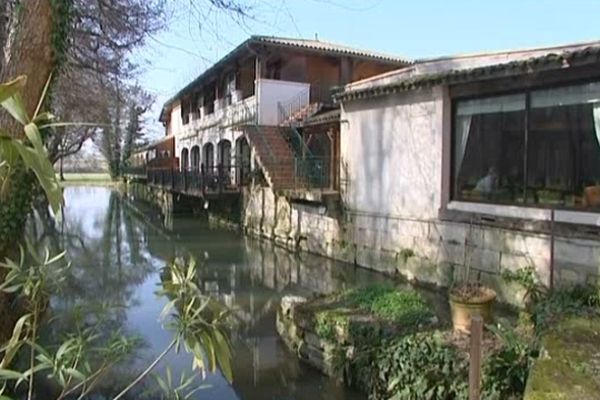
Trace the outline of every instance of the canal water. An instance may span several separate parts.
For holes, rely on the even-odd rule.
[[[135,203],[116,191],[102,187],[70,187],[65,190],[65,211],[63,220],[52,228],[51,241],[68,251],[72,265],[68,280],[68,288],[51,301],[53,313],[70,315],[71,323],[77,318],[107,325],[106,329],[116,330],[141,337],[142,344],[130,362],[103,378],[99,392],[112,393],[130,382],[138,371],[164,349],[171,340],[171,333],[163,327],[159,316],[166,299],[155,294],[160,285],[160,269],[176,256],[193,255],[200,263],[199,283],[204,290],[232,309],[238,322],[231,332],[233,343],[233,383],[229,384],[220,373],[208,373],[197,377],[196,384],[203,386],[192,398],[205,400],[252,399],[359,399],[365,397],[339,385],[298,361],[297,357],[286,349],[278,337],[275,328],[275,315],[281,297],[288,294],[307,295],[326,293],[383,280],[381,275],[346,264],[315,256],[292,254],[267,242],[253,240],[223,229],[211,229],[202,219],[189,216],[174,217],[170,229],[162,228],[159,213],[147,205]],[[164,375],[167,365],[176,379],[183,373],[192,374],[191,359],[183,350],[179,353],[171,352],[155,371]],[[133,398],[142,398],[144,394],[152,393],[152,384],[148,380]]]

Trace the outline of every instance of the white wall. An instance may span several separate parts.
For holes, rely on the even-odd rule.
[[[260,79],[257,86],[258,102],[258,123],[261,125],[277,125],[279,113],[278,104],[280,102],[284,103],[293,99],[302,93],[306,93],[305,98],[301,99],[302,104],[308,104],[310,93],[310,84],[294,82],[265,79]]]
[[[441,90],[430,89],[421,91],[399,94],[383,98],[354,102],[344,106],[342,114],[341,136],[342,180],[346,179],[349,183],[343,194],[346,205],[352,210],[373,213],[426,219],[436,217],[440,204],[441,172],[442,149],[441,114],[442,100]],[[348,176],[343,176],[347,170]]]
[[[170,127],[170,131],[171,135],[178,135],[182,133],[183,127],[183,122],[181,116],[181,103],[176,103],[171,110]]]

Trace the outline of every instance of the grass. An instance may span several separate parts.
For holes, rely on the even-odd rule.
[[[101,173],[65,173],[64,175],[65,181],[60,182],[63,185],[103,185],[111,185],[117,183],[111,180],[110,175],[107,173],[99,172]]]
[[[411,290],[398,290],[392,287],[376,285],[350,291],[346,296],[347,301],[351,304],[361,309],[369,311],[378,317],[387,320],[397,322],[402,322],[408,324],[413,324],[421,322],[425,319],[430,318],[433,314],[430,308],[420,294]]]

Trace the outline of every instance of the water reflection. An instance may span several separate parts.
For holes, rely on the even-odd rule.
[[[53,245],[67,249],[73,264],[68,279],[68,290],[52,299],[52,309],[62,320],[52,329],[58,332],[63,327],[73,326],[77,318],[104,318],[106,330],[117,329],[142,336],[144,343],[129,366],[106,378],[104,395],[117,385],[116,380],[126,381],[131,372],[165,348],[171,339],[171,334],[160,326],[159,315],[166,300],[154,294],[160,282],[160,269],[176,256],[192,255],[200,262],[199,286],[232,309],[238,322],[232,329],[234,344],[234,383],[230,386],[220,374],[208,374],[204,377],[211,387],[196,393],[198,399],[350,399],[363,397],[347,390],[300,363],[280,342],[275,331],[275,312],[281,297],[286,294],[308,295],[333,291],[383,279],[380,275],[322,258],[304,255],[300,257],[265,242],[257,242],[227,231],[209,228],[202,220],[189,217],[173,218],[171,231],[166,230],[152,222],[157,220],[155,211],[142,204],[132,202],[118,193],[106,188],[90,188],[78,187],[66,189],[66,207],[64,219],[57,227],[48,222],[38,222],[34,230]],[[191,367],[191,357],[173,352],[158,369],[162,372],[167,364],[176,376]],[[110,314],[100,317],[100,310],[105,310],[109,306]]]

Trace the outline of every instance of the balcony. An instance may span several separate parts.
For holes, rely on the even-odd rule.
[[[234,126],[248,123],[273,126],[278,124],[280,120],[279,104],[283,102],[289,102],[292,98],[296,107],[303,107],[309,104],[311,92],[311,84],[285,81],[266,79],[258,79],[255,90],[256,94],[242,99],[240,90],[236,90],[226,97],[214,100],[210,107],[206,106],[202,107],[199,112],[191,113],[186,118],[188,122],[183,125],[182,135],[194,135],[198,130],[202,130],[217,126]]]

